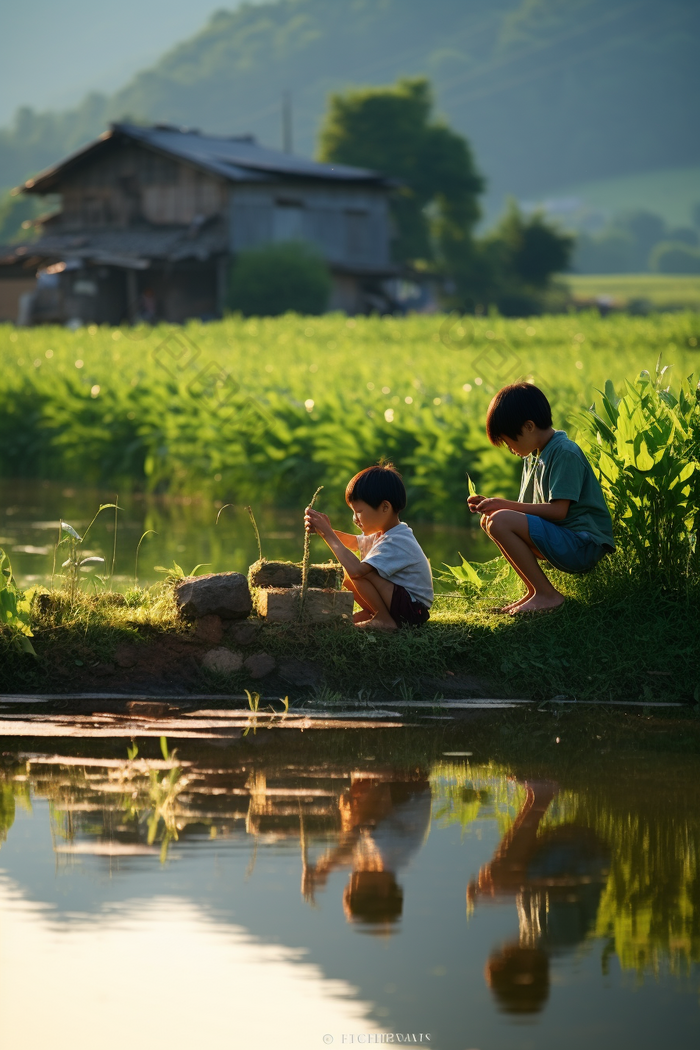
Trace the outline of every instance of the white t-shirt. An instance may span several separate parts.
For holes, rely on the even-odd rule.
[[[429,609],[435,599],[430,564],[410,528],[405,523],[401,522],[386,532],[357,536],[358,546],[362,561],[370,565],[384,578],[397,585],[403,586],[413,600],[418,601]]]

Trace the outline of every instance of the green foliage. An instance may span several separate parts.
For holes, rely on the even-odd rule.
[[[546,221],[542,214],[537,213],[527,218],[521,213],[515,201],[511,200],[503,217],[493,230],[460,255],[454,255],[450,272],[455,284],[455,292],[451,299],[452,304],[465,311],[494,306],[506,316],[532,315],[543,312],[547,302],[546,293],[550,286],[552,277],[568,268],[574,244],[574,237]]]
[[[434,258],[434,246],[426,208],[432,204],[435,214],[433,231],[441,247],[465,241],[479,216],[477,195],[483,191],[484,181],[477,171],[470,147],[464,138],[432,118],[433,100],[432,88],[426,78],[403,79],[391,88],[365,88],[331,96],[329,111],[320,134],[319,159],[378,170],[398,179],[402,183],[392,203],[398,234],[394,247],[395,259],[400,262]]]
[[[10,563],[5,551],[0,548],[0,632],[4,629],[8,631],[13,644],[24,652],[35,655],[34,649],[29,639],[33,636],[31,625],[31,599],[18,589],[15,584]]]
[[[434,579],[450,588],[457,587],[462,594],[471,597],[489,597],[491,601],[495,600],[497,594],[502,591],[503,587],[510,588],[513,583],[509,565],[501,557],[482,563],[469,561],[458,551],[462,564],[455,566],[445,564],[443,568],[434,571]]]
[[[5,782],[4,780],[0,780],[0,844],[6,840],[8,832],[14,823],[16,809],[14,792],[12,783]]]
[[[583,234],[579,235],[573,257],[573,267],[577,273],[592,274],[624,274],[647,269],[646,261],[641,265],[635,265],[634,243],[630,235],[620,230],[608,229],[594,236]]]
[[[175,331],[178,339],[199,350],[198,368],[215,367],[236,379],[229,398],[192,396],[190,373],[172,375],[163,367],[161,346],[175,334],[168,326],[140,330],[87,327],[75,332],[51,327],[18,330],[0,325],[0,444],[3,474],[138,487],[158,493],[187,494],[206,492],[239,505],[302,507],[299,493],[323,485],[328,512],[347,514],[342,494],[349,478],[384,455],[404,473],[408,492],[407,520],[465,521],[464,476],[467,470],[479,490],[511,498],[518,489],[518,462],[489,444],[483,427],[488,403],[500,385],[530,375],[553,402],[556,426],[570,429],[582,405],[588,405],[608,377],[618,384],[663,352],[682,376],[691,372],[697,359],[699,332],[697,314],[665,314],[651,317],[599,316],[593,313],[544,317],[533,322],[487,317],[349,318],[339,315],[253,320],[234,318],[206,325],[195,322]]]
[[[601,232],[593,236],[582,234],[577,240],[573,261],[574,270],[583,273],[631,273],[648,271],[671,274],[700,274],[700,254],[697,249],[698,235],[691,227],[682,227],[669,230],[661,217],[648,211],[637,210],[616,215]]]
[[[568,268],[574,241],[573,236],[547,223],[542,214],[536,213],[527,220],[521,213],[515,201],[511,201],[505,215],[487,240],[487,244],[494,247],[500,254],[507,277],[516,282],[539,289],[546,286],[553,274],[564,271]]]
[[[0,200],[0,245],[31,241],[37,238],[37,232],[33,227],[33,222],[46,208],[45,202],[35,198],[7,193]]]
[[[700,250],[680,241],[669,240],[658,243],[650,255],[650,267],[652,271],[667,274],[700,274]]]
[[[199,569],[205,567],[206,563],[199,563],[188,573],[174,560],[170,568],[163,566],[154,566],[156,572],[163,574],[163,582],[166,587],[171,587],[185,579],[193,577],[197,575]]]
[[[332,286],[330,274],[322,258],[304,243],[283,242],[241,252],[237,257],[232,267],[227,305],[231,310],[239,311],[245,316],[276,316],[292,311],[309,315],[318,315],[326,309]]]
[[[432,815],[440,828],[458,824],[464,833],[477,821],[495,821],[501,837],[509,831],[526,797],[525,788],[511,776],[506,768],[492,763],[475,765],[443,761],[432,764],[430,775],[432,798]]]
[[[546,826],[568,824],[591,829],[610,849],[610,870],[597,911],[594,934],[605,942],[602,960],[604,973],[614,952],[622,969],[639,974],[658,974],[668,966],[674,974],[688,974],[691,965],[700,962],[700,898],[700,836],[695,779],[691,770],[676,771],[667,763],[663,793],[651,776],[640,788],[640,769],[635,768],[627,783],[602,786],[590,777],[585,788],[563,792],[555,801],[552,813],[547,815]]]
[[[71,604],[75,601],[76,592],[80,589],[81,573],[95,565],[105,565],[105,559],[100,556],[82,556],[82,546],[96,519],[103,510],[110,509],[119,510],[118,505],[109,503],[101,505],[89,524],[82,537],[77,532],[68,522],[60,521],[60,535],[56,547],[56,555],[64,544],[67,546],[68,556],[61,566],[65,571],[62,575],[70,596]],[[115,530],[116,528],[116,513],[115,515]]]
[[[582,443],[600,478],[604,493],[613,512],[616,537],[629,561],[629,572],[653,579],[664,579],[672,586],[700,571],[700,551],[697,544],[697,534],[700,523],[700,396],[692,376],[682,383],[676,397],[665,383],[667,369],[657,365],[655,376],[644,370],[634,383],[626,383],[626,394],[617,398],[612,381],[606,382],[600,414],[593,405],[583,420]]]

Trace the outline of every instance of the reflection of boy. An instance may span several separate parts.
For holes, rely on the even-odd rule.
[[[406,503],[406,492],[400,475],[391,464],[367,468],[354,476],[346,487],[345,500],[353,511],[353,521],[361,530],[361,536],[334,531],[328,516],[307,507],[305,520],[306,528],[322,537],[345,570],[344,586],[352,591],[361,609],[353,618],[356,625],[376,629],[392,630],[405,626],[419,626],[427,621],[434,596],[430,565],[410,528],[398,518]]]
[[[400,781],[366,778],[361,774],[354,775],[351,786],[339,799],[341,832],[338,844],[304,872],[302,888],[305,896],[313,898],[315,889],[324,885],[330,872],[349,865],[353,870],[343,895],[343,906],[347,921],[364,923],[387,932],[400,918],[403,906],[403,892],[396,880],[396,872],[405,868],[424,840],[430,821],[431,795],[428,780]]]
[[[496,446],[505,444],[511,452],[524,460],[522,482],[518,502],[470,495],[468,502],[471,512],[482,514],[481,525],[526,585],[526,595],[499,611],[510,614],[550,610],[563,604],[564,596],[553,586],[537,563],[537,559],[546,559],[554,568],[567,573],[586,573],[607,553],[615,550],[610,515],[599,483],[582,450],[561,431],[553,430],[550,405],[544,393],[531,383],[518,383],[504,388],[495,395],[488,409],[486,427],[489,440]]]
[[[509,1013],[534,1013],[542,1009],[549,995],[549,957],[552,952],[569,949],[584,940],[595,920],[603,885],[607,876],[608,850],[591,830],[570,823],[540,831],[541,822],[558,788],[551,781],[531,781],[526,784],[526,798],[511,828],[503,838],[490,863],[482,867],[476,880],[471,880],[467,888],[468,912],[479,899],[500,896],[515,897],[519,923],[519,938],[503,945],[491,952],[485,967],[485,976],[500,1008]]]

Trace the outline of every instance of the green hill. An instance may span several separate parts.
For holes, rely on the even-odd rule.
[[[568,204],[571,211],[584,213],[598,212],[604,217],[610,217],[623,212],[641,209],[659,215],[671,228],[692,225],[694,221],[693,209],[700,203],[700,165],[690,167],[670,168],[580,183],[557,189],[542,195],[541,203],[546,207],[550,202],[556,214],[556,202]]]
[[[39,114],[25,108],[19,111],[12,127],[0,132],[0,185],[14,184],[102,131],[107,121],[124,117],[197,126],[218,133],[254,132],[266,144],[281,143],[281,96],[286,89],[293,93],[295,150],[312,154],[329,92],[352,85],[388,83],[403,75],[429,75],[435,86],[439,109],[456,129],[470,137],[494,202],[506,192],[529,197],[546,189],[670,167],[689,167],[700,163],[694,100],[700,96],[700,66],[697,56],[700,33],[700,6],[693,0],[505,0],[272,0],[217,13],[196,36],[177,47],[111,97],[92,95],[72,111]]]

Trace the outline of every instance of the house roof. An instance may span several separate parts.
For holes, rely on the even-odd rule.
[[[118,122],[99,138],[28,181],[22,187],[25,191],[43,194],[55,191],[63,175],[96,154],[112,148],[118,141],[131,140],[157,152],[183,161],[233,182],[279,181],[280,175],[286,178],[348,183],[389,188],[398,185],[395,181],[377,172],[345,165],[322,163],[259,145],[252,136],[230,137],[207,135],[195,130],[166,125],[146,127]]]
[[[0,251],[0,262],[6,265],[24,263],[30,266],[36,262],[51,259],[144,268],[154,259],[176,262],[192,259],[204,260],[227,251],[227,237],[224,225],[220,220],[212,220],[200,226],[193,224],[190,228],[145,226],[126,229],[108,229],[79,232],[54,232],[50,230],[37,242]]]

